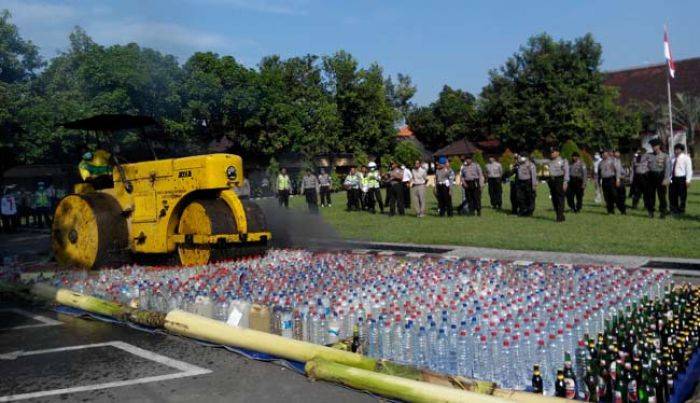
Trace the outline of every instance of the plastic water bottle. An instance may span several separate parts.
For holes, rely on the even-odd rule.
[[[450,333],[448,339],[448,347],[449,345],[448,353],[448,366],[447,373],[452,374],[457,373],[457,363],[458,349],[457,344],[459,336],[459,332],[455,323],[450,326]]]
[[[523,361],[522,350],[519,336],[517,333],[512,336],[511,353],[512,351],[512,361],[511,365],[513,370],[511,387],[514,389],[521,390],[525,389],[527,377],[526,376],[526,366],[530,365]]]
[[[401,362],[408,364],[413,364],[415,361],[414,353],[415,347],[414,332],[410,324],[406,324],[404,329],[403,336],[403,340],[401,346],[402,351],[402,355]]]
[[[502,344],[502,348],[500,352],[500,361],[499,370],[496,379],[499,379],[503,387],[508,388],[512,388],[515,378],[513,367],[518,364],[514,360],[511,352],[510,340],[504,339]]]
[[[226,322],[228,318],[229,308],[230,304],[227,298],[223,295],[218,298],[213,310],[214,319]]]
[[[419,367],[423,368],[427,368],[429,363],[432,359],[431,351],[428,342],[428,335],[426,330],[424,326],[420,326],[417,338],[417,347],[414,355],[416,364]]]
[[[335,344],[340,340],[340,336],[341,322],[337,314],[333,313],[330,321],[328,322],[327,335],[325,343],[328,344]]]
[[[369,319],[368,332],[367,355],[374,358],[380,358],[380,346],[379,327],[375,319]]]
[[[543,383],[544,393],[545,395],[554,396],[554,380],[555,378],[550,365],[548,350],[546,345],[544,339],[539,339],[537,343],[537,355],[536,360],[539,365]]]
[[[448,369],[448,351],[449,345],[447,337],[445,330],[441,328],[439,331],[436,344],[434,362],[433,369],[439,372],[443,373],[447,373]]]
[[[469,370],[470,366],[469,351],[468,342],[469,344],[468,336],[466,330],[462,330],[459,332],[458,339],[456,344],[457,356],[457,363],[456,374],[464,376],[472,376]]]
[[[380,357],[387,359],[392,359],[392,336],[391,323],[387,320],[381,330],[380,337],[380,346],[381,350]]]
[[[292,312],[288,309],[286,309],[281,312],[281,317],[280,330],[281,336],[288,338],[294,338],[293,327],[293,323]]]
[[[474,368],[472,376],[478,380],[489,380],[490,374],[489,367],[489,363],[494,360],[490,355],[488,342],[486,336],[487,335],[481,335],[479,339],[479,343],[475,349],[474,358]]]

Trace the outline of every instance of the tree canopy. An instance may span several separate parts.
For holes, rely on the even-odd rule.
[[[482,91],[479,105],[484,121],[485,129],[497,136],[516,149],[528,150],[573,139],[576,143],[592,147],[613,146],[622,137],[638,133],[640,124],[639,115],[624,110],[616,103],[617,95],[615,89],[605,86],[600,70],[602,47],[588,34],[573,41],[555,40],[547,34],[540,34],[533,37],[499,68],[490,72],[490,82]]]

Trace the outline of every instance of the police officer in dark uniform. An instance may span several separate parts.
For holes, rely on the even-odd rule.
[[[647,201],[648,203],[647,197],[643,196],[647,190],[648,184],[649,161],[646,155],[639,149],[634,156],[631,169],[631,181],[630,196],[632,199],[632,208],[637,209],[640,199],[643,199],[645,207],[648,211]]]
[[[612,155],[612,151],[608,149],[604,151],[602,160],[599,165],[598,169],[599,173],[598,176],[602,190],[608,214],[614,214],[616,201],[617,201],[617,189],[622,179],[621,167],[618,163],[617,159]]]
[[[575,213],[581,212],[583,199],[587,178],[587,168],[584,162],[582,161],[578,152],[574,152],[572,155],[572,162],[569,169],[570,180],[566,191],[567,195],[567,201],[570,209]]]
[[[518,216],[530,216],[533,214],[535,207],[534,203],[537,181],[537,176],[535,164],[525,156],[521,154],[519,161],[516,177],[517,182],[516,186],[517,192]]]
[[[550,152],[551,154],[551,158],[548,164],[549,170],[549,177],[548,181],[553,207],[556,214],[556,221],[561,222],[565,221],[564,211],[565,195],[570,178],[569,166],[568,162],[560,156],[559,149],[556,147],[552,147]]]
[[[659,210],[660,218],[665,218],[667,214],[667,190],[670,174],[669,156],[661,150],[661,142],[658,138],[654,138],[649,142],[653,149],[652,153],[648,154],[649,162],[649,179],[648,212],[650,219],[654,214],[656,198],[658,197],[659,201]]]

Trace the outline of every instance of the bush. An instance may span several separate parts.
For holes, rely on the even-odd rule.
[[[272,157],[269,162],[268,166],[266,170],[267,175],[272,178],[276,178],[279,173],[280,169],[280,166],[277,160],[273,157]]]
[[[579,152],[580,154],[581,159],[586,166],[588,170],[588,172],[592,175],[593,171],[593,167],[594,163],[593,158],[590,153],[589,154],[586,150],[582,150]]]
[[[478,150],[474,153],[473,157],[473,161],[477,163],[481,168],[483,172],[485,172],[486,166],[486,161],[483,154],[482,150]]]
[[[450,165],[451,169],[455,172],[459,172],[461,168],[462,163],[461,159],[457,156],[453,156],[450,160]]]
[[[401,141],[396,146],[393,154],[394,158],[400,163],[410,168],[416,160],[420,160],[422,156],[420,150],[416,146],[416,145],[409,141]]]
[[[369,159],[368,155],[364,152],[360,151],[355,153],[354,158],[356,166],[365,166],[369,163]]]
[[[565,159],[571,162],[572,156],[577,151],[580,155],[580,150],[576,143],[572,140],[568,140],[562,145],[560,155]]]
[[[538,150],[534,150],[531,154],[531,159],[544,159],[544,155],[543,155],[542,151]]]
[[[331,181],[332,185],[331,184],[332,191],[336,192],[342,190],[343,190],[343,181],[341,177],[336,171],[332,171],[330,174]]]
[[[510,172],[511,167],[514,166],[515,162],[515,156],[513,152],[508,148],[504,151],[504,152],[499,159],[499,161],[503,168],[504,173],[509,174]]]

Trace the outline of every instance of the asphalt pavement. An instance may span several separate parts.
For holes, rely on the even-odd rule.
[[[203,346],[192,340],[170,335],[149,333],[119,325],[57,313],[42,307],[20,305],[16,303],[1,303],[0,308],[0,401],[26,400],[47,402],[70,401],[113,402],[314,402],[369,402],[378,400],[369,395],[328,383],[311,381],[303,375],[278,364],[255,361],[221,348]]]

